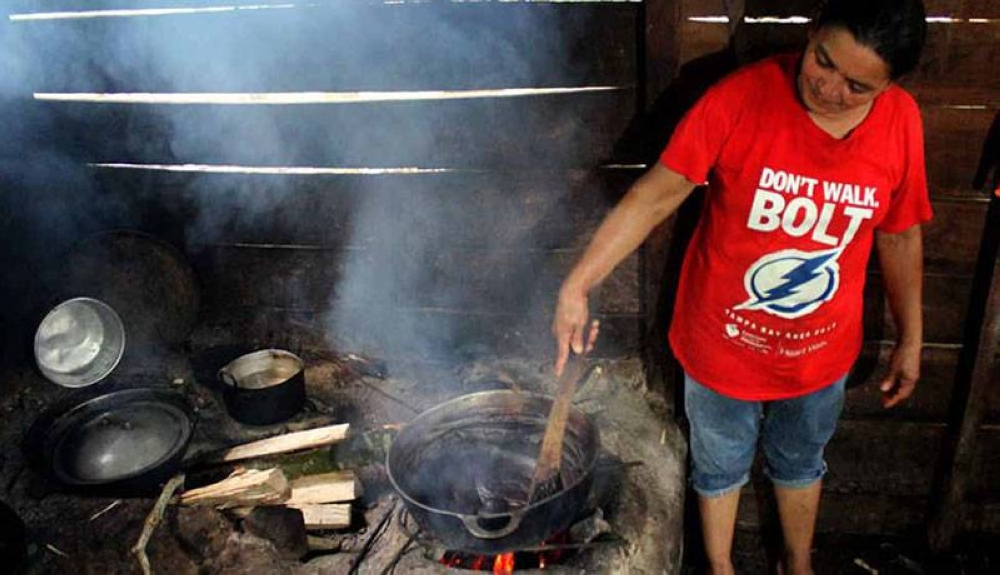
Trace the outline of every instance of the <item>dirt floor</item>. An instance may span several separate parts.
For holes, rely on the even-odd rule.
[[[931,557],[919,536],[899,536],[818,534],[814,547],[814,568],[817,575],[994,575],[1000,572],[1000,536],[970,537],[958,542],[954,551],[941,557]],[[773,575],[776,570],[768,568],[769,563],[763,538],[759,531],[737,530],[734,543],[734,562],[737,574],[756,575]],[[682,575],[697,575],[705,572],[698,548],[699,542],[690,537],[685,542],[686,552]],[[686,525],[688,531],[697,526]]]

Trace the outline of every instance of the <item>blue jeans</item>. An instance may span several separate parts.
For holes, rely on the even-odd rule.
[[[732,491],[747,483],[759,439],[766,459],[765,473],[775,485],[792,488],[805,487],[820,479],[828,469],[823,458],[824,448],[833,434],[843,406],[846,375],[830,385],[804,396],[774,401],[744,401],[725,397],[700,384],[685,374],[685,409],[690,425],[690,450],[692,457],[691,483],[696,492],[705,497],[717,497]]]

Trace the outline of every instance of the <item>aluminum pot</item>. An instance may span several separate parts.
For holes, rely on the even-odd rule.
[[[121,360],[125,347],[125,329],[116,311],[102,301],[87,297],[77,297],[61,302],[49,311],[40,322],[34,337],[34,356],[40,372],[49,380],[62,386],[73,388],[85,387],[102,380],[110,374]]]
[[[424,534],[446,548],[481,554],[501,553],[537,544],[571,525],[586,508],[599,448],[599,435],[596,427],[582,411],[572,408],[568,419],[561,468],[563,489],[548,497],[529,504],[525,501],[552,403],[552,397],[509,391],[491,391],[462,396],[424,412],[403,428],[390,448],[387,458],[387,470],[390,481]]]
[[[296,355],[284,350],[266,349],[240,356],[221,369],[217,374],[223,385],[223,399],[228,411],[233,418],[242,423],[254,425],[268,425],[282,422],[297,414],[303,407],[306,399],[304,369],[304,362]]]

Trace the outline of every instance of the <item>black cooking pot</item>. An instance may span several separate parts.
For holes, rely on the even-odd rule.
[[[254,425],[268,425],[282,422],[297,414],[303,408],[306,397],[304,362],[297,356],[287,351],[275,349],[265,349],[238,357],[220,370],[218,375],[223,385],[223,398],[229,414],[239,422]]]
[[[525,501],[552,403],[552,397],[508,391],[490,391],[463,396],[440,405],[420,415],[402,429],[389,450],[387,464],[389,479],[424,534],[446,548],[481,554],[495,554],[539,544],[554,534],[569,527],[585,510],[599,448],[599,436],[596,427],[582,411],[572,407],[567,424],[561,468],[563,489],[548,497],[529,504]]]
[[[182,394],[166,389],[117,387],[98,391],[89,391],[72,396],[43,413],[28,430],[23,446],[27,460],[35,469],[59,484],[77,491],[130,494],[151,492],[178,470],[195,426],[195,416]]]

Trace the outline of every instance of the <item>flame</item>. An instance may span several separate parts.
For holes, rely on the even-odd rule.
[[[515,565],[515,553],[504,553],[496,556],[494,563],[493,570],[494,575],[510,575],[513,573]]]

